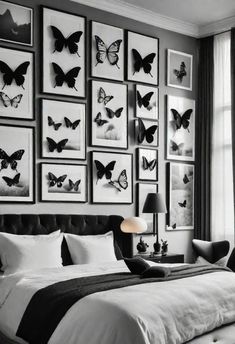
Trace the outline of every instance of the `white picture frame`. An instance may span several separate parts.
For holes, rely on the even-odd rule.
[[[159,89],[155,87],[137,84],[135,87],[136,97],[136,117],[139,117],[145,119],[158,120],[159,118]]]

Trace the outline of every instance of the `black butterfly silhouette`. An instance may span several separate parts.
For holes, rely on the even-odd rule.
[[[119,108],[115,111],[114,111],[111,109],[107,107],[106,106],[107,115],[110,119],[115,117],[119,118],[120,117],[123,110],[123,107]]]
[[[49,187],[54,187],[55,185],[59,188],[61,188],[63,184],[63,183],[67,177],[67,175],[63,175],[57,178],[53,173],[49,172],[48,173],[49,183]]]
[[[193,111],[194,110],[190,109],[186,110],[182,116],[179,114],[177,110],[173,109],[171,109],[171,111],[173,115],[176,128],[176,130],[180,129],[182,126],[185,129],[187,129],[189,133],[189,129],[188,129],[190,122],[189,122],[191,115]]]
[[[19,103],[20,103],[23,96],[24,95],[20,94],[12,98],[12,99],[7,95],[3,92],[0,92],[0,96],[4,106],[7,107],[12,106],[10,107],[18,108]]]
[[[77,92],[78,91],[76,87],[75,88],[76,79],[81,69],[81,67],[75,67],[70,70],[65,74],[64,72],[59,65],[53,62],[52,61],[52,65],[55,73],[56,74],[55,79],[55,85],[54,87],[58,86],[59,87],[63,86],[64,82],[66,82],[68,87],[70,88],[74,88]]]
[[[78,53],[78,45],[75,43],[79,43],[81,37],[83,33],[82,31],[77,31],[73,33],[66,38],[64,36],[60,30],[54,26],[50,25],[52,32],[55,39],[54,52],[53,50],[53,54],[55,51],[60,52],[65,48],[69,48],[68,49],[71,54],[75,54],[76,53],[80,58],[80,56]]]
[[[65,147],[65,146],[68,141],[68,139],[64,139],[60,141],[57,143],[51,138],[50,137],[46,137],[46,138],[48,142],[48,148],[50,152],[54,152],[54,150],[57,150],[58,153],[61,153]]]
[[[142,120],[142,119],[139,118],[138,121],[138,133],[137,138],[139,143],[142,143],[146,138],[147,143],[151,144],[154,140],[154,135],[158,127],[157,125],[153,125],[146,129],[144,124]]]
[[[78,180],[74,183],[70,178],[69,180],[69,190],[71,191],[73,190],[77,192],[79,188],[80,182],[81,184],[81,179]]]
[[[110,180],[109,183],[111,185],[116,188],[120,193],[122,189],[127,189],[128,185],[126,170],[124,169],[120,174],[117,180],[118,181],[114,181]]]
[[[111,65],[116,65],[120,70],[120,68],[117,63],[118,63],[119,58],[118,53],[120,49],[120,44],[121,46],[122,41],[121,39],[114,41],[107,49],[107,47],[103,41],[99,36],[95,35],[96,47],[97,51],[96,56],[96,61],[97,59],[96,67],[99,63],[103,63],[107,57],[108,60]]]
[[[111,94],[111,96],[107,96],[103,88],[101,87],[100,86],[98,97],[98,103],[102,103],[103,101],[104,105],[105,105],[114,98]]]
[[[173,152],[178,152],[178,155],[182,155],[182,150],[184,146],[184,143],[177,144],[177,143],[172,140],[170,140],[171,148]]]
[[[150,92],[146,94],[142,97],[139,92],[137,89],[137,102],[140,109],[142,106],[143,105],[146,109],[150,110],[149,106],[151,98],[154,93],[155,92]]]
[[[112,161],[105,166],[99,161],[98,160],[94,160],[95,166],[96,164],[97,174],[97,183],[98,181],[98,180],[103,178],[104,175],[106,179],[111,179],[112,175],[112,172],[116,163],[116,161]]]
[[[25,62],[21,64],[13,71],[5,62],[1,61],[0,62],[0,70],[3,74],[3,78],[4,84],[2,88],[3,89],[4,89],[6,85],[11,85],[14,79],[17,86],[21,86],[24,90],[24,86],[23,85],[25,81],[25,79],[24,75],[26,75],[28,67],[30,63],[29,61]]]
[[[137,50],[136,49],[132,49],[132,53],[134,61],[134,71],[133,75],[137,72],[139,72],[143,67],[143,69],[146,74],[150,74],[151,77],[153,77],[153,75],[151,73],[152,66],[151,65],[153,62],[156,55],[156,53],[152,53],[143,58],[141,56]]]
[[[61,127],[62,123],[55,123],[51,116],[48,116],[48,124],[49,126],[53,126],[54,128],[54,130],[59,131],[57,130]]]
[[[2,178],[10,188],[12,186],[17,186],[17,184],[19,184],[20,177],[20,173],[17,174],[13,177],[15,178],[10,178],[6,176],[3,176]]]
[[[187,175],[185,174],[183,178],[184,185],[185,184],[186,184],[190,182],[190,181]]]
[[[186,65],[185,65],[184,61],[182,61],[180,67],[180,69],[179,70],[175,69],[173,71],[179,81],[182,82],[183,77],[187,75],[186,69]]]
[[[185,208],[186,208],[186,205],[187,203],[185,199],[183,203],[179,202],[178,203],[179,206]]]
[[[176,229],[177,226],[175,222],[171,227],[173,228],[171,229]]]
[[[156,167],[157,161],[157,159],[154,159],[150,161],[149,162],[145,156],[141,157],[143,158],[143,168],[144,170],[148,170],[149,169],[150,171],[154,171],[152,170]]]
[[[6,168],[10,165],[12,170],[15,170],[17,173],[17,161],[21,159],[25,151],[25,150],[22,149],[22,150],[15,151],[12,155],[8,156],[8,155],[5,151],[0,148],[0,159],[2,159],[1,163],[1,167],[0,171],[3,169],[8,169]]]
[[[101,118],[101,112],[99,112],[96,116],[94,120],[98,126],[102,126],[107,123],[108,123],[108,121]]]
[[[79,124],[81,120],[80,119],[73,121],[75,122],[70,122],[72,121],[68,118],[66,117],[64,117],[65,123],[67,128],[72,128],[72,130],[75,130]]]

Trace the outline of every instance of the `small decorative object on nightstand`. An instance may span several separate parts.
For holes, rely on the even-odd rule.
[[[137,249],[139,253],[145,253],[147,249],[149,246],[147,243],[146,244],[142,238],[142,236],[140,236],[140,240],[138,244],[137,245]]]
[[[168,243],[165,239],[165,241],[161,239],[162,244],[161,248],[161,252],[162,256],[163,256],[167,255],[168,249]]]

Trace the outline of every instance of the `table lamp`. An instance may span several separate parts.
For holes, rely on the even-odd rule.
[[[140,218],[141,217],[131,217],[124,219],[121,224],[120,227],[123,233],[133,233],[137,234],[145,232],[147,229],[147,224],[145,220]]]
[[[158,217],[157,217],[159,213],[166,213],[167,211],[165,203],[161,194],[157,193],[148,193],[148,194],[146,198],[142,212],[145,213],[152,213],[153,215],[153,235],[156,236],[156,241],[154,244],[154,252],[155,254],[160,252],[161,245],[160,245],[159,241],[158,232],[158,222],[157,224]]]

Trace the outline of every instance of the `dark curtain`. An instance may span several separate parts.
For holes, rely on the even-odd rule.
[[[199,46],[198,87],[198,104],[196,116],[196,139],[195,146],[196,150],[195,165],[195,230],[194,237],[203,240],[210,240],[210,211],[211,207],[210,203],[211,189],[211,154],[212,132],[213,106],[213,85],[214,63],[213,65],[214,36],[199,39]]]
[[[232,130],[232,149],[233,169],[233,178],[234,184],[233,182],[234,194],[234,201],[235,199],[235,28],[232,28],[231,33],[231,110]],[[234,214],[235,212],[235,201],[234,203]]]

